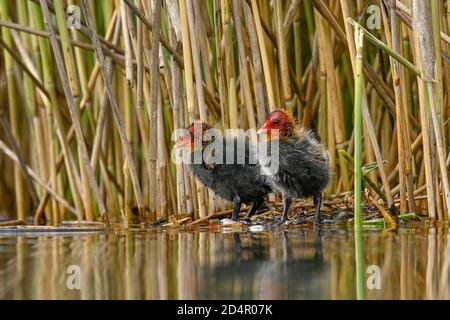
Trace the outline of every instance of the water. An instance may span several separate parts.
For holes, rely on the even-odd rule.
[[[342,227],[327,228],[318,236],[313,230],[296,227],[287,227],[269,230],[264,228],[240,229],[213,228],[190,231],[168,230],[140,231],[123,231],[61,234],[31,233],[21,235],[13,234],[0,234],[0,299],[354,299],[356,295],[356,283],[353,232]],[[445,228],[427,228],[423,226],[411,226],[397,231],[379,230],[367,230],[363,232],[364,262],[365,271],[370,266],[380,271],[380,289],[376,288],[377,283],[369,273],[364,275],[372,289],[365,288],[367,299],[450,299],[450,251],[449,230]],[[76,266],[80,272],[80,289],[68,289],[68,279],[78,273],[67,273],[68,266]]]

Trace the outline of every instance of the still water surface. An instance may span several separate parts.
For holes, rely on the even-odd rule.
[[[18,235],[13,233],[0,233],[0,299],[352,299],[356,297],[355,282],[354,243],[352,231],[341,227],[322,229],[319,237],[313,230],[296,227],[258,230],[254,232],[248,229],[233,230],[217,228],[192,231],[174,230],[128,231],[58,234],[30,233]],[[373,277],[369,279],[372,289],[366,288],[366,299],[450,299],[450,245],[448,228],[426,228],[422,226],[410,226],[397,231],[379,230],[365,230],[363,236],[365,271],[368,266],[378,266],[380,273],[380,289],[373,288],[377,283]],[[69,266],[80,267],[80,290],[67,288]]]

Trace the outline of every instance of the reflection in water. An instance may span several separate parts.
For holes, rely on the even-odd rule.
[[[0,235],[0,299],[277,299],[356,299],[356,285],[353,233],[345,229],[322,229],[320,237],[311,230],[295,228],[288,228],[254,233],[243,230],[239,232],[226,232],[218,230],[198,230],[194,232],[167,230],[140,232],[69,235],[27,235],[20,236]],[[381,270],[381,289],[366,290],[366,299],[450,299],[450,242],[448,238],[448,229],[404,229],[394,232],[383,230],[363,232],[364,266],[377,265]],[[81,271],[81,290],[69,290],[66,284],[69,275],[65,272],[70,265],[79,266]]]

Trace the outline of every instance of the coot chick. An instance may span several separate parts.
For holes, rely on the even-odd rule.
[[[261,169],[257,163],[257,157],[255,147],[243,136],[234,137],[230,136],[224,136],[210,125],[203,122],[198,122],[190,126],[185,134],[179,137],[175,145],[175,147],[184,149],[187,153],[187,165],[193,175],[205,186],[212,190],[223,199],[233,202],[233,208],[231,220],[235,221],[239,218],[239,213],[242,203],[248,204],[252,203],[253,205],[244,218],[249,219],[260,207],[264,201],[264,196],[272,191],[271,187],[265,179],[260,173]]]
[[[320,221],[320,209],[322,201],[322,191],[327,185],[329,181],[329,173],[328,158],[326,150],[320,142],[318,135],[313,131],[296,125],[295,121],[284,111],[278,110],[271,113],[266,119],[258,134],[266,134],[266,139],[263,143],[267,143],[267,154],[259,153],[259,159],[262,171],[268,178],[274,189],[282,193],[284,197],[284,205],[282,218],[280,222],[285,223],[288,217],[288,211],[293,197],[299,198],[312,196],[316,212],[314,224],[317,226]],[[270,166],[273,157],[277,156],[274,148],[270,142],[276,142],[277,139],[279,143],[278,156],[278,166],[277,170]]]

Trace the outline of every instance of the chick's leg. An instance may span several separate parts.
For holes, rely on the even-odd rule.
[[[238,217],[239,217],[239,213],[242,202],[239,196],[237,195],[236,195],[233,200],[233,208],[231,220],[236,221],[237,221]]]
[[[288,217],[289,208],[291,204],[292,200],[292,197],[290,196],[285,195],[284,200],[284,205],[282,217],[280,221],[281,224],[285,223],[287,221]]]
[[[245,216],[244,219],[248,219],[256,213],[256,211],[260,208],[264,201],[264,198],[261,196],[260,198],[259,196],[253,204],[251,208]]]
[[[315,195],[314,194],[313,199],[314,205],[316,212],[315,216],[314,225],[317,226],[320,224],[321,219],[321,215],[320,210],[322,202],[322,195],[323,194],[319,193]]]

